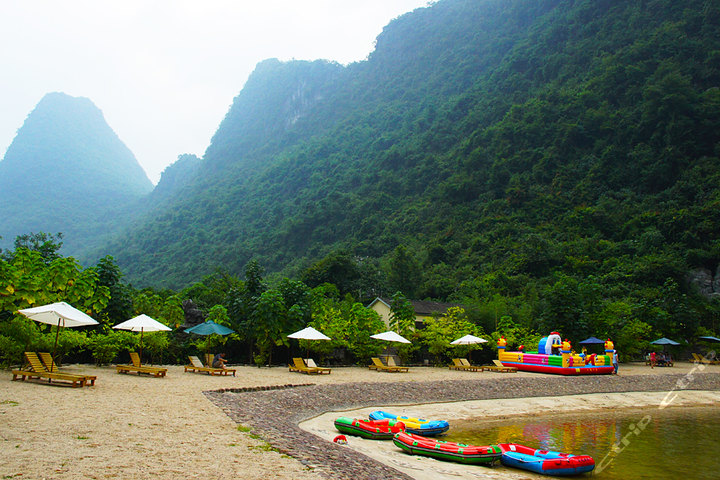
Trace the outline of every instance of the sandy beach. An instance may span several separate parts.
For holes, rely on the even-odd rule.
[[[79,365],[64,366],[67,371],[98,376],[95,387],[68,388],[27,381],[12,382],[10,371],[0,372],[0,380],[5,386],[0,394],[0,450],[4,459],[0,468],[1,478],[45,479],[208,478],[285,479],[351,478],[335,471],[333,461],[351,462],[369,468],[366,478],[421,478],[412,466],[401,474],[397,461],[390,460],[382,468],[363,454],[328,443],[333,426],[321,415],[330,410],[333,417],[346,410],[364,413],[374,406],[436,403],[434,412],[449,419],[461,400],[485,402],[464,407],[491,415],[502,405],[507,410],[508,401],[498,402],[491,399],[533,397],[518,414],[545,411],[557,402],[535,386],[548,382],[571,390],[580,384],[580,391],[606,391],[610,393],[655,390],[657,394],[640,396],[654,404],[684,380],[684,388],[704,391],[676,400],[688,403],[712,403],[720,401],[720,366],[707,366],[700,371],[693,363],[679,362],[675,367],[651,369],[643,365],[621,365],[620,376],[577,380],[530,373],[507,374],[451,371],[445,368],[416,367],[406,374],[393,374],[356,367],[334,368],[331,375],[311,376],[290,372],[284,367],[262,368],[239,366],[236,377],[211,377],[204,374],[183,372],[183,366],[169,366],[165,379],[117,374],[114,368]],[[563,405],[582,408],[591,401],[579,395],[562,396]],[[272,429],[264,429],[279,412],[288,412]],[[638,396],[624,395],[622,402],[637,405]],[[438,399],[452,400],[454,408],[447,410]],[[606,396],[606,400],[616,407],[620,399]],[[371,469],[383,469],[384,477]],[[369,455],[380,460],[388,455]],[[594,394],[592,404],[602,398]],[[302,430],[297,424],[308,421]]]

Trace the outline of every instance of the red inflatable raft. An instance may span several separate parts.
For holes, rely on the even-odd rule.
[[[335,428],[340,432],[365,438],[372,439],[391,439],[395,434],[404,430],[406,426],[402,422],[388,419],[382,420],[373,420],[367,421],[345,417],[338,417],[334,422]]]
[[[465,464],[489,464],[500,459],[501,455],[500,449],[496,445],[484,446],[476,446],[438,440],[404,432],[400,432],[393,437],[393,443],[398,447],[411,454],[431,457],[443,460],[452,461]]]

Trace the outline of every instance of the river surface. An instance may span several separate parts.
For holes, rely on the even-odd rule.
[[[591,455],[596,461],[595,472],[575,478],[590,477],[605,480],[651,479],[655,480],[698,479],[720,479],[720,407],[699,406],[695,407],[684,407],[660,409],[656,407],[560,415],[512,418],[489,421],[483,418],[456,420],[444,440],[480,445],[499,443],[516,443],[535,448],[578,454]]]

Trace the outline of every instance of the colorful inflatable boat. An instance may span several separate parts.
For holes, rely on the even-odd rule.
[[[595,466],[595,461],[591,456],[585,455],[574,455],[558,452],[533,449],[522,445],[514,444],[497,444],[502,452],[501,461],[503,465],[526,470],[541,474],[559,476],[576,475],[592,471]]]
[[[444,420],[428,420],[405,416],[399,416],[383,411],[378,411],[370,412],[369,416],[371,420],[381,420],[385,419],[398,420],[405,424],[405,432],[426,436],[435,436],[446,432],[449,428],[449,423]]]
[[[342,433],[363,437],[364,438],[381,440],[393,438],[394,434],[404,431],[405,426],[402,422],[388,419],[382,420],[373,420],[367,421],[345,417],[338,417],[334,422],[335,428]]]
[[[475,446],[458,443],[442,441],[408,433],[400,432],[393,437],[393,442],[396,446],[410,454],[432,457],[437,459],[456,462],[466,464],[490,464],[500,459],[502,454],[500,448],[494,445],[486,446]]]
[[[611,374],[615,371],[611,359],[614,347],[613,342],[608,339],[605,343],[605,355],[581,355],[573,354],[570,342],[566,339],[563,343],[560,336],[556,331],[547,337],[544,337],[540,340],[537,351],[528,352],[520,351],[506,351],[507,342],[503,336],[498,341],[498,359],[504,366],[517,368],[519,370],[534,372],[568,375]]]

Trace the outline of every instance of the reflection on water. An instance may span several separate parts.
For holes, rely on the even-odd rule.
[[[594,456],[597,471],[592,476],[598,479],[677,479],[683,477],[695,479],[716,479],[720,477],[720,407],[670,407],[662,410],[655,408],[519,418],[489,421],[479,418],[453,422],[446,440],[472,444],[517,443],[536,448]]]

